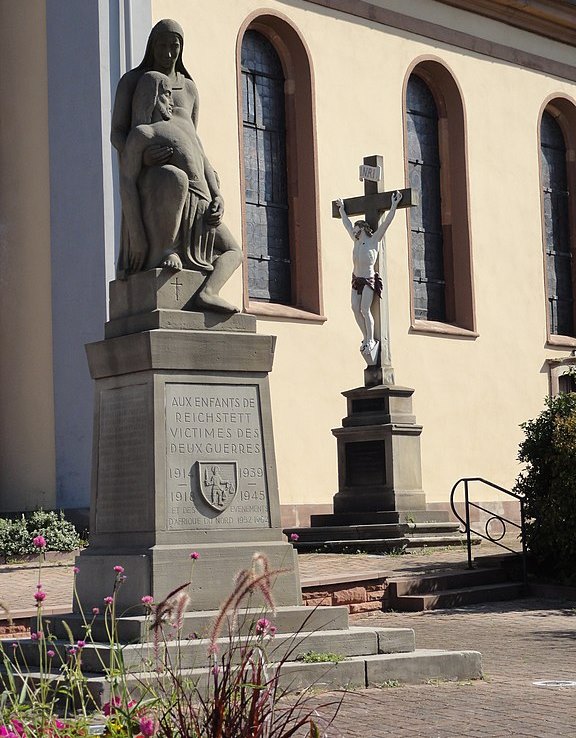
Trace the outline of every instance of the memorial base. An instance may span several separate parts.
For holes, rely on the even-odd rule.
[[[203,280],[201,273],[152,270],[110,285],[110,317],[106,340],[86,346],[90,370],[95,383],[95,401],[90,546],[78,559],[77,591],[84,607],[99,606],[111,592],[115,578],[114,566],[123,566],[127,578],[117,592],[117,608],[141,608],[141,596],[152,595],[157,603],[178,586],[191,580],[192,609],[216,609],[230,592],[237,571],[251,567],[254,553],[264,553],[272,569],[290,570],[275,580],[273,595],[278,605],[300,605],[301,599],[297,562],[293,548],[281,531],[268,376],[273,364],[275,337],[256,334],[254,316],[191,312],[187,309]],[[158,322],[166,325],[175,320],[179,329],[136,330],[137,326]],[[192,575],[190,553],[199,552]]]

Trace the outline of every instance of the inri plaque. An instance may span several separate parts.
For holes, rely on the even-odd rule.
[[[270,517],[258,387],[250,385],[190,384],[166,384],[166,439],[167,471],[166,490],[167,528],[172,530],[270,527]]]

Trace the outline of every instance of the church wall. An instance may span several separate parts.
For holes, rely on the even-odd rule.
[[[576,83],[450,44],[333,11],[305,1],[269,2],[264,8],[287,16],[299,31],[310,52],[314,74],[319,205],[325,322],[259,319],[259,331],[279,336],[271,381],[281,501],[284,505],[329,504],[336,489],[336,445],[329,429],[338,426],[346,408],[340,392],[363,383],[363,362],[358,352],[360,336],[349,307],[351,243],[339,222],[331,218],[331,199],[363,193],[356,173],[364,155],[384,154],[386,189],[405,186],[402,89],[408,69],[420,58],[436,58],[449,68],[461,90],[466,114],[469,208],[477,338],[415,333],[410,328],[407,218],[402,210],[387,232],[392,354],[397,383],[415,387],[414,404],[417,421],[423,424],[422,453],[424,487],[429,503],[446,502],[452,484],[461,476],[482,476],[510,488],[519,470],[515,457],[522,435],[518,424],[540,412],[549,387],[545,358],[566,355],[568,350],[547,348],[539,183],[538,126],[542,102],[553,93],[576,97]],[[264,6],[254,0],[228,3],[224,21],[208,0],[198,0],[192,6],[175,0],[155,0],[152,5],[154,18],[175,17],[182,23],[186,36],[184,59],[201,92],[200,136],[221,177],[229,227],[241,238],[240,189],[235,53],[238,30],[248,15]],[[556,64],[573,65],[573,48],[433,2],[382,1],[376,4],[456,30],[459,45],[463,34],[494,44],[500,56],[514,56],[514,48],[532,59],[549,56]],[[241,278],[238,274],[226,290],[230,299],[242,300]]]
[[[0,96],[3,101],[0,122],[0,488],[0,511],[29,509],[38,506],[51,507],[55,505],[54,417],[52,363],[49,159],[48,146],[48,105],[46,55],[46,13],[44,0],[27,0],[27,2],[0,2]]]

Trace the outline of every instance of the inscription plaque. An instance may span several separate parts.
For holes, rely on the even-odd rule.
[[[148,437],[148,422],[149,418],[146,385],[102,390],[100,397],[96,523],[98,531],[140,530],[148,524],[146,517],[148,511],[143,509],[143,498],[148,485],[149,446]]]
[[[179,530],[271,527],[258,386],[249,385],[199,384],[168,383],[165,390],[167,475],[166,482],[167,529]]]

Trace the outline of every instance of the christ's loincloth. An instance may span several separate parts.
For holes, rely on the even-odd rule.
[[[215,228],[209,226],[205,221],[205,216],[210,206],[210,202],[204,193],[200,194],[195,186],[195,183],[191,182],[182,214],[179,236],[179,247],[177,251],[181,253],[184,267],[193,269],[198,268],[209,271],[213,269],[212,263],[215,234]]]
[[[373,277],[359,277],[353,274],[351,284],[353,289],[360,295],[361,295],[365,286],[367,286],[373,290],[380,299],[383,287],[383,281],[379,274],[376,271]]]

